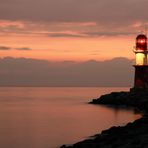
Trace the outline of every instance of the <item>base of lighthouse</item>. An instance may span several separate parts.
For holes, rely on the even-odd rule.
[[[133,66],[135,67],[135,76],[134,85],[134,89],[143,89],[148,90],[148,65],[137,65]]]

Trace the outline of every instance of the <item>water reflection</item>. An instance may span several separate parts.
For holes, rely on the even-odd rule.
[[[73,143],[81,140],[89,136],[93,135],[102,130],[114,125],[122,125],[128,122],[139,118],[140,114],[135,114],[133,110],[122,109],[114,109],[110,107],[100,106],[88,104],[86,102],[90,101],[90,98],[95,98],[99,95],[107,93],[113,91],[126,90],[129,88],[0,88],[0,147],[7,148],[53,148],[63,144]]]

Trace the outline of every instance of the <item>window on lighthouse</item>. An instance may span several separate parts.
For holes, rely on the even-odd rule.
[[[145,65],[145,63],[146,59],[145,54],[141,53],[137,53],[136,56],[136,65]]]

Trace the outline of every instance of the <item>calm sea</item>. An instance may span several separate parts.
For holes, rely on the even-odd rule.
[[[11,87],[9,88],[0,88],[0,148],[56,148],[63,144],[71,144],[77,142],[95,134],[114,125],[123,125],[140,117],[140,114],[136,114],[131,110],[116,110],[109,108],[97,105],[91,105],[87,103],[93,98],[96,98],[101,95],[113,91],[127,90],[130,88],[90,88],[76,87],[54,88],[32,88],[24,87],[19,88]]]

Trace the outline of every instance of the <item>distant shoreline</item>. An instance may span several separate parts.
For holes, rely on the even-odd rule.
[[[112,127],[109,129],[102,131],[101,134],[97,134],[91,138],[74,144],[69,146],[64,145],[60,147],[63,148],[132,148],[147,148],[148,146],[148,96],[148,91],[142,90],[134,90],[136,91],[122,92],[113,92],[109,94],[103,95],[100,98],[94,99],[89,103],[94,104],[112,105],[116,107],[126,106],[127,107],[133,107],[137,109],[143,113],[143,116],[139,119],[133,122],[134,123],[129,123],[125,126]]]
[[[131,86],[43,86],[45,85],[41,86],[36,86],[22,85],[23,86],[19,85],[6,85],[8,86],[2,85],[4,86],[0,86],[0,88],[3,87],[56,87],[54,88],[59,87],[66,87],[73,88],[71,87],[85,88],[92,88],[90,87],[95,88],[128,88]]]

